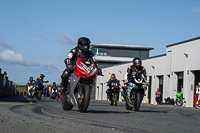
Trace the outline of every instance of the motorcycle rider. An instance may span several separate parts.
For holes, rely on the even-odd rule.
[[[57,95],[58,91],[58,89],[56,85],[56,82],[53,82],[53,86],[51,88],[51,97],[54,91],[56,92],[56,96]]]
[[[45,76],[44,74],[40,74],[40,76],[36,79],[36,83],[42,82],[43,83],[48,83],[50,81],[43,81],[43,80]]]
[[[27,81],[26,87],[27,95],[30,88],[29,87],[29,85],[31,85],[35,86],[35,80],[33,80],[33,77],[30,77],[28,83]],[[35,91],[35,87],[33,87],[32,91],[34,92]]]
[[[181,102],[183,98],[183,94],[179,89],[176,95],[176,102],[177,104],[179,97]]]
[[[126,74],[128,81],[129,83],[134,75],[135,76],[142,74],[146,81],[147,79],[147,75],[146,70],[142,65],[142,61],[139,57],[135,57],[133,60],[133,65],[130,65],[127,70],[127,76]],[[126,91],[127,91],[127,94],[130,95],[130,92],[125,89],[127,89],[127,87],[123,87],[124,94]],[[147,84],[143,85],[143,88],[146,89],[147,85],[145,85]]]
[[[111,101],[111,97],[110,90],[113,85],[119,87],[120,85],[119,80],[116,79],[116,75],[114,73],[110,75],[110,78],[107,84],[108,88],[109,87],[106,92],[107,94],[107,100],[108,98],[110,102]]]
[[[76,68],[74,67],[76,62],[77,58],[86,57],[91,57],[91,58],[93,61],[98,70],[98,74],[101,75],[102,75],[102,71],[99,67],[93,56],[94,56],[93,52],[89,50],[91,41],[87,38],[85,37],[81,37],[78,39],[77,46],[70,51],[67,58],[64,61],[64,62],[66,65],[66,69],[64,70],[62,75],[61,76],[62,80],[61,84],[63,87],[63,91],[66,91],[67,89],[68,84],[68,80],[70,76]]]
[[[139,57],[135,57],[133,60],[133,65],[130,65],[128,69],[127,70],[127,77],[129,82],[131,78],[131,77],[137,75],[135,74],[140,74],[141,73],[144,77],[146,81],[147,79],[147,75],[146,70],[142,65],[142,61]]]
[[[29,80],[26,85],[26,90],[28,90],[28,86],[31,84],[35,85],[33,84],[35,84],[35,80],[33,80],[33,77],[30,77]]]
[[[199,108],[200,101],[199,103],[200,97],[200,81],[196,87],[196,95],[197,99],[196,108]]]

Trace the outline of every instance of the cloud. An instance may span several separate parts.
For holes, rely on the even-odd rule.
[[[60,32],[59,37],[58,36],[57,42],[58,42],[64,45],[72,44],[76,44],[76,41],[72,38],[64,33]]]
[[[50,62],[37,62],[26,58],[21,54],[17,54],[13,51],[9,50],[5,50],[4,52],[0,52],[0,61],[6,63],[11,64],[15,64],[23,66],[28,67],[31,69],[36,70],[41,70],[45,72],[50,72],[55,71],[59,72],[62,71],[61,68],[54,63]]]
[[[12,49],[12,47],[7,44],[7,43],[0,39],[0,46],[4,46],[3,47],[8,49]]]
[[[193,7],[192,11],[195,12],[200,13],[200,8],[196,7]]]
[[[47,41],[46,37],[43,35],[35,35],[35,36],[44,40]]]

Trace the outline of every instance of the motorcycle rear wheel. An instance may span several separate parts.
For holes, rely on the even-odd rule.
[[[86,84],[84,85],[83,86],[82,91],[81,98],[78,99],[78,108],[80,112],[86,112],[87,109],[89,105],[90,99],[90,86]]]
[[[141,95],[138,91],[136,94],[136,98],[134,110],[137,111],[139,111],[141,102]]]

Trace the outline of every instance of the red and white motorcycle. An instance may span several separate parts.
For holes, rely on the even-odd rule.
[[[78,110],[81,112],[85,112],[87,109],[89,105],[90,99],[91,90],[93,85],[93,81],[94,81],[97,75],[98,71],[93,61],[90,57],[85,57],[87,58],[79,58],[76,62],[76,68],[75,70],[71,75],[68,82],[69,82],[68,87],[68,91],[62,93],[62,108],[65,110],[70,110],[74,107],[72,106],[78,106]]]

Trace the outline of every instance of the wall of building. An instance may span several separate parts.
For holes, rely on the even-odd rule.
[[[183,82],[182,89],[183,94],[186,102],[183,106],[190,107],[194,107],[194,96],[196,83],[200,81],[200,77],[195,76],[195,72],[196,73],[200,71],[199,51],[200,53],[200,38],[190,41],[186,41],[182,43],[175,45],[171,45],[166,47],[166,54],[150,58],[143,60],[143,65],[147,71],[148,77],[151,76],[151,92],[150,90],[151,99],[148,99],[148,88],[146,92],[146,96],[144,97],[143,102],[151,101],[151,104],[156,104],[155,99],[155,93],[157,88],[162,87],[163,89],[163,99],[169,97],[174,99],[178,89],[178,85],[180,87],[181,82]],[[104,78],[98,76],[97,81],[96,88],[96,95],[95,99],[100,100],[106,100],[106,90],[107,88],[106,83],[108,80],[111,73],[115,73],[117,77],[120,81],[123,86],[123,75],[126,74],[127,68],[133,63],[128,63],[120,65],[103,69]],[[183,76],[181,78],[180,73],[183,73]]]

